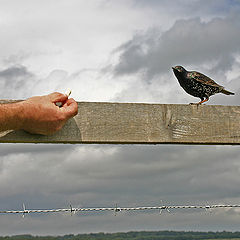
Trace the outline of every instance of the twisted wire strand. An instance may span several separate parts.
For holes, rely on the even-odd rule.
[[[240,205],[236,204],[237,205],[183,205],[153,206],[132,207],[118,207],[100,208],[96,207],[92,208],[73,208],[71,205],[70,208],[49,209],[25,209],[25,205],[23,210],[0,210],[0,214],[20,214],[39,213],[51,213],[68,212],[72,213],[81,212],[92,212],[111,211],[115,212],[126,211],[137,211],[152,210],[156,210],[163,211],[161,210],[180,209],[206,209],[229,208],[240,208]]]

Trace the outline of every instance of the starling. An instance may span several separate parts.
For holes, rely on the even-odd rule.
[[[188,71],[181,66],[174,66],[176,67],[172,67],[174,73],[177,78],[180,85],[187,93],[195,97],[198,97],[202,100],[198,103],[190,103],[199,105],[209,100],[209,97],[217,93],[222,93],[228,95],[233,95],[235,94],[231,92],[224,89],[224,87],[219,85],[214,81],[210,78],[201,73],[194,71]]]

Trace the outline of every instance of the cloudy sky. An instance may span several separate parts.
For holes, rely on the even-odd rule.
[[[239,105],[240,96],[240,0],[210,0],[206,2],[199,0],[91,0],[87,1],[79,0],[0,0],[0,99],[22,99],[35,95],[41,95],[56,91],[64,92],[67,87],[73,89],[72,96],[78,101],[103,101],[165,103],[187,103],[199,100],[186,94],[180,87],[171,70],[171,66],[182,65],[187,69],[200,71],[211,77],[229,90],[235,92],[235,96],[216,95],[211,98],[208,104]],[[240,204],[240,149],[236,146],[180,146],[172,145],[150,146],[82,145],[0,144],[0,210],[21,209],[23,203],[30,209],[68,208],[70,203],[73,207],[113,207],[116,203],[121,207],[129,207],[178,204]],[[26,234],[59,234],[95,232],[111,232],[143,230],[239,230],[240,210],[226,209],[210,211],[180,211],[162,212],[120,213],[115,217],[113,213],[77,214],[27,215],[24,219],[19,215],[0,215],[0,235]]]

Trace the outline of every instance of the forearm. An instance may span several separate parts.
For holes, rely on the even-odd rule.
[[[68,99],[68,96],[63,94],[57,93],[53,93],[45,96],[41,96],[33,97],[21,102],[8,104],[0,104],[0,131],[11,130],[15,130],[22,129],[28,132],[33,133],[39,134],[46,135],[52,134],[61,129],[68,119],[76,115],[78,110],[77,103],[72,99]],[[57,102],[61,102],[63,104],[60,109],[56,104]]]
[[[23,107],[21,103],[12,103],[8,104],[0,104],[0,131],[11,130],[17,130],[22,128],[23,123],[23,119],[21,118],[23,110]]]

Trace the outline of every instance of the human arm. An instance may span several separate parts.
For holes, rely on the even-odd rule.
[[[42,96],[33,97],[21,102],[0,105],[0,131],[11,130],[17,130],[22,129],[28,132],[33,133],[45,135],[49,135],[54,133],[62,128],[66,121],[77,114],[78,109],[77,104],[73,99],[68,99],[68,96],[60,93],[53,93],[48,95]],[[63,102],[63,106],[60,108],[56,106],[56,102]]]

